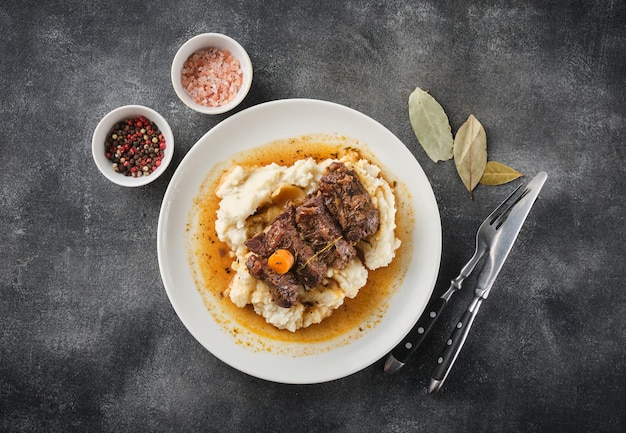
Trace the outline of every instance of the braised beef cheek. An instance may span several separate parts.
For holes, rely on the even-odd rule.
[[[328,167],[328,173],[321,178],[318,187],[324,199],[326,206],[339,223],[347,241],[355,244],[361,240],[374,234],[379,229],[379,212],[373,205],[369,195],[354,172],[347,169],[343,163],[335,162]]]
[[[254,236],[246,241],[246,245],[253,254],[248,258],[246,265],[251,276],[265,281],[270,286],[273,302],[282,307],[289,307],[297,304],[299,287],[314,288],[321,284],[330,265],[341,270],[357,255],[356,244],[361,240],[374,234],[379,228],[379,213],[372,203],[371,198],[353,171],[347,169],[343,163],[333,161],[320,181],[317,190],[310,194],[299,207],[289,206],[273,220],[267,230]],[[279,274],[273,271],[267,263],[267,258],[278,248],[288,250],[294,255],[295,263],[291,270],[285,274]]]

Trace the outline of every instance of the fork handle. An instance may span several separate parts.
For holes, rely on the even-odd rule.
[[[398,345],[393,349],[391,353],[396,360],[402,363],[406,363],[409,358],[424,341],[446,305],[448,301],[441,296],[433,301],[427,307],[416,324]]]
[[[464,281],[473,271],[477,264],[483,256],[487,251],[487,245],[482,241],[477,239],[476,245],[476,249],[474,254],[461,270],[458,276],[452,280],[450,288],[442,297],[449,299],[453,291],[461,289],[462,285]]]
[[[475,297],[463,314],[447,341],[444,349],[438,358],[437,363],[431,375],[431,379],[429,387],[429,393],[437,391],[442,385],[456,360],[465,341],[469,333],[471,327],[483,300],[481,297]]]

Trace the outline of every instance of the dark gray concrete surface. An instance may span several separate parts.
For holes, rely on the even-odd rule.
[[[460,432],[495,431],[554,432],[624,432],[626,329],[624,192],[626,14],[623,1],[459,1],[315,1],[4,1],[0,3],[0,223],[0,430],[8,432],[53,431],[163,431]],[[270,100],[299,97],[329,100],[357,109],[385,125],[407,145],[426,172],[438,201],[443,229],[442,263],[434,294],[439,296],[472,253],[474,233],[482,220],[514,186],[478,187],[470,201],[451,162],[432,164],[415,139],[407,115],[407,98],[416,85],[431,91],[448,113],[454,132],[472,112],[486,127],[490,158],[510,165],[530,176],[544,169],[548,180],[442,392],[426,394],[427,378],[442,344],[471,296],[470,290],[458,294],[426,346],[401,372],[391,376],[382,373],[383,359],[349,377],[318,385],[298,386],[269,383],[232,369],[209,353],[187,332],[168,301],[159,273],[155,243],[159,207],[168,182],[184,155],[202,135],[231,114],[212,117],[195,113],[179,102],[170,84],[169,68],[177,48],[193,35],[211,31],[222,32],[239,40],[253,59],[255,78],[250,93],[238,111]],[[98,121],[111,109],[127,104],[146,104],[163,114],[175,132],[176,155],[167,173],[149,186],[128,190],[114,185],[98,173],[90,154],[90,137]]]

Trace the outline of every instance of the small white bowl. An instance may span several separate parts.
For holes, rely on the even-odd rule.
[[[167,168],[172,159],[174,152],[174,139],[172,131],[166,120],[157,112],[147,107],[138,105],[128,105],[117,108],[110,112],[100,121],[95,130],[92,139],[92,150],[93,158],[97,166],[103,175],[111,181],[119,185],[129,187],[136,187],[145,185],[157,179]],[[159,167],[148,175],[137,177],[127,176],[114,170],[113,162],[106,157],[105,142],[108,136],[112,131],[115,125],[122,121],[142,116],[155,123],[158,128],[163,135],[166,145],[164,155]]]
[[[250,58],[244,48],[235,40],[225,35],[217,33],[206,33],[195,36],[182,45],[177,52],[172,63],[171,72],[171,76],[172,84],[177,95],[184,104],[198,112],[206,114],[220,114],[231,110],[241,103],[247,94],[251,86],[253,74],[253,70]],[[222,50],[228,50],[235,58],[239,60],[243,75],[243,79],[242,84],[235,98],[226,104],[214,107],[202,105],[195,102],[185,90],[181,81],[181,71],[186,60],[194,53],[200,49],[215,48]]]

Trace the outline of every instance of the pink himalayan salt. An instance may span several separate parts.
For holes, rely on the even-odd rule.
[[[211,107],[217,107],[225,104],[233,100],[241,87],[243,80],[243,73],[239,61],[227,50],[221,50],[214,47],[197,51],[186,60],[181,71],[181,82],[187,94],[198,104]]]

